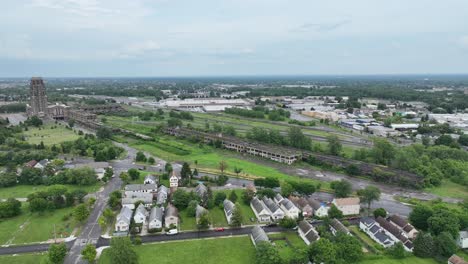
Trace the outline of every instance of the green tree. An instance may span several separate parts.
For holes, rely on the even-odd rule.
[[[396,153],[395,149],[391,143],[385,139],[379,138],[375,138],[373,147],[370,152],[371,156],[371,157],[374,161],[374,162],[385,165],[389,165],[390,163],[394,158]]]
[[[73,215],[75,219],[79,222],[82,222],[87,219],[90,213],[88,208],[86,204],[79,204],[73,211]]]
[[[128,174],[132,180],[138,180],[140,176],[140,172],[136,169],[134,168],[132,168],[128,170]]]
[[[89,263],[94,263],[97,254],[95,246],[91,244],[87,244],[83,250],[82,250],[81,254],[83,259],[84,259]]]
[[[110,139],[112,136],[112,132],[109,128],[105,127],[100,127],[97,131],[96,133],[96,137],[99,139]]]
[[[207,229],[209,228],[210,224],[210,220],[208,212],[204,212],[200,217],[197,224],[197,228],[202,230]]]
[[[147,159],[144,153],[140,151],[139,150],[136,154],[135,161],[140,162],[146,162],[147,160]]]
[[[341,198],[349,197],[351,195],[352,191],[352,187],[351,183],[345,180],[341,180],[339,181],[332,181],[330,184],[331,189],[333,189],[336,197]]]
[[[150,156],[148,159],[148,163],[152,165],[155,164],[155,160],[154,157]]]
[[[309,259],[314,263],[335,263],[336,261],[337,254],[336,249],[336,245],[334,244],[329,240],[325,238],[322,238],[317,241],[311,244],[309,248]]]
[[[431,207],[425,205],[417,204],[413,209],[409,216],[409,219],[411,223],[415,228],[420,229],[426,231],[429,229],[428,223],[428,219],[435,213]]]
[[[387,215],[387,211],[383,208],[379,208],[375,209],[373,213],[375,218],[377,218],[379,216],[385,218]]]
[[[256,258],[255,263],[258,264],[282,264],[282,260],[278,251],[277,248],[268,242],[261,242],[257,244],[256,253]]]
[[[242,213],[240,205],[236,203],[231,217],[231,224],[229,224],[233,227],[240,227],[242,224]]]
[[[228,167],[228,165],[226,161],[222,160],[221,160],[218,165],[219,171],[220,169],[222,176],[224,173],[224,172]]]
[[[67,253],[67,248],[65,244],[66,243],[60,243],[58,244],[51,244],[49,247],[48,253],[48,257],[50,262],[56,264],[63,263],[63,261]]]
[[[284,218],[280,220],[279,225],[284,228],[290,229],[296,227],[297,224],[295,219],[287,217],[284,217]]]
[[[117,264],[138,264],[138,257],[129,238],[127,237],[112,237],[109,250],[110,263]]]
[[[243,200],[244,204],[249,205],[251,201],[255,195],[254,191],[250,189],[247,189],[242,192],[242,202]]]
[[[130,177],[128,173],[126,172],[121,172],[120,176],[119,176],[122,181],[127,184],[129,183],[131,178]]]
[[[328,216],[331,218],[335,218],[339,219],[343,218],[343,213],[333,204],[332,204],[328,212]]]
[[[311,142],[310,138],[304,135],[302,131],[299,127],[290,127],[290,128],[288,132],[288,137],[289,145],[293,147],[303,149],[310,150],[312,145]]]
[[[428,223],[429,229],[432,234],[437,235],[441,234],[442,232],[446,232],[450,233],[453,237],[457,237],[459,232],[460,226],[459,220],[456,215],[448,210],[441,210],[440,212],[436,211],[432,216],[427,219]]]
[[[458,247],[455,241],[452,236],[449,232],[442,232],[436,237],[434,241],[437,254],[442,256],[445,257],[449,257],[455,253],[458,249]]]
[[[198,201],[194,200],[193,200],[189,202],[187,207],[186,212],[188,216],[195,217],[196,213],[196,209],[198,205]]]
[[[363,257],[363,253],[360,242],[356,237],[348,235],[342,232],[338,232],[335,241],[337,258],[343,260],[343,263],[355,263],[360,261]]]
[[[399,259],[403,259],[406,255],[406,253],[403,244],[400,242],[398,242],[388,249],[388,254],[392,256],[394,258]]]
[[[185,180],[190,180],[190,179],[192,175],[192,171],[189,164],[185,162],[184,162],[182,166],[180,174],[182,179]]]
[[[327,144],[328,152],[328,153],[332,155],[339,156],[342,150],[342,145],[339,139],[336,135],[329,135],[327,138],[328,146]]]
[[[234,172],[235,172],[237,177],[239,177],[239,175],[242,171],[242,168],[234,167]]]
[[[223,203],[223,202],[226,198],[227,197],[225,193],[223,192],[217,192],[214,199],[214,203],[217,207],[218,206]]]
[[[229,196],[229,200],[233,202],[234,203],[236,203],[238,198],[237,194],[236,194],[235,190],[232,190]]]
[[[360,198],[361,202],[367,203],[368,207],[368,212],[370,212],[370,208],[371,204],[373,201],[378,201],[380,198],[381,191],[376,187],[374,186],[368,186],[363,189],[359,190],[358,191],[357,193]]]
[[[415,256],[422,257],[432,257],[435,253],[435,246],[433,238],[430,233],[428,233],[420,232],[415,239],[413,243],[414,247],[413,252]]]
[[[173,170],[173,168],[171,164],[172,163],[166,163],[165,166],[165,171],[169,174],[171,174]]]
[[[281,194],[286,197],[288,197],[294,192],[294,188],[293,187],[290,183],[286,182],[282,182],[281,185]]]
[[[181,189],[178,189],[172,194],[173,204],[177,209],[181,210],[186,208],[191,200],[192,200],[190,194],[185,191]]]

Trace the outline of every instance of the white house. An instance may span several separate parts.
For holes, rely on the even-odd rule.
[[[341,232],[348,235],[351,235],[350,231],[338,220],[339,219],[334,218],[330,221],[330,230],[335,237],[339,231],[340,232]]]
[[[301,220],[303,221],[299,222],[298,229],[298,233],[299,235],[307,245],[309,245],[314,242],[320,239],[320,237],[318,233],[315,229],[310,223],[305,220]]]
[[[287,198],[281,199],[279,203],[280,207],[288,218],[297,219],[299,216],[300,210]]]
[[[151,210],[149,218],[148,229],[158,229],[162,228],[163,215],[163,211],[162,208],[158,207],[153,207]]]
[[[275,221],[283,219],[285,215],[284,211],[280,209],[278,205],[270,198],[267,198],[265,195],[262,200],[264,204],[265,204],[269,211],[272,219]]]
[[[171,176],[169,180],[170,184],[170,188],[177,188],[179,185],[180,177],[178,177],[175,172],[176,171],[173,171]]]
[[[457,241],[458,246],[463,249],[464,249],[468,248],[468,231],[460,231],[459,233],[459,237]]]
[[[320,202],[312,198],[307,198],[307,200],[314,210],[313,214],[319,217],[324,217],[328,216],[328,212],[329,208],[326,205],[326,204]]]
[[[136,208],[135,213],[133,218],[135,223],[138,224],[145,224],[147,215],[147,212],[143,204],[138,204],[140,205]]]
[[[231,218],[233,214],[234,208],[235,210],[235,205],[230,200],[226,199],[225,199],[223,203],[224,206],[224,210],[225,214],[228,224],[231,224]]]
[[[343,214],[344,216],[351,215],[358,215],[360,212],[360,199],[356,197],[351,197],[347,198],[335,198],[332,202]]]
[[[267,235],[263,229],[259,226],[258,227],[257,225],[253,227],[251,232],[252,232],[250,237],[252,242],[254,245],[256,247],[258,243],[263,242],[269,242],[269,239]]]
[[[163,185],[161,185],[158,189],[156,204],[161,205],[165,204],[167,200],[169,190],[168,189],[168,188]]]
[[[48,163],[49,163],[48,159],[45,159],[41,160],[34,165],[34,168],[41,169],[39,170],[44,170]]]
[[[282,195],[278,193],[277,193],[274,198],[274,201],[278,204],[284,199]]]
[[[398,215],[391,215],[388,219],[391,224],[392,224],[403,232],[406,237],[410,239],[414,239],[417,236],[418,232],[410,223],[402,217]]]
[[[127,207],[133,210],[134,208],[135,210],[135,203],[139,201],[143,202],[144,207],[149,208],[152,206],[153,200],[153,194],[149,193],[138,193],[140,194],[135,194],[130,197],[126,197],[122,198],[122,205],[123,207]]]
[[[396,243],[396,241],[386,234],[385,230],[382,228],[380,226],[374,219],[367,217],[365,218],[361,218],[359,225],[360,229],[362,230],[368,235],[375,241],[379,244],[385,248],[388,248],[392,246]]]
[[[178,217],[178,210],[173,205],[169,204],[166,208],[165,213],[165,226],[166,228],[170,228],[171,225],[174,225],[176,227],[178,227],[179,218]]]
[[[115,231],[118,232],[128,232],[129,230],[132,215],[132,211],[130,208],[126,207],[122,207],[121,211],[120,212],[117,216],[116,218]]]
[[[208,210],[203,207],[199,205],[197,205],[196,210],[196,221],[198,225],[198,223],[200,218],[203,214],[208,213]]]
[[[265,204],[256,197],[254,197],[251,202],[251,207],[259,222],[269,222],[271,217],[271,215]]]
[[[157,186],[154,184],[128,184],[130,185],[126,185],[124,189],[126,198],[127,197],[130,197],[138,193],[148,193],[153,194],[157,192]]]

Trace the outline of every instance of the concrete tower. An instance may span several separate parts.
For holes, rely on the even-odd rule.
[[[45,86],[43,81],[42,78],[38,77],[32,77],[30,83],[30,99],[31,113],[32,115],[36,115],[43,116],[47,114],[47,98]]]

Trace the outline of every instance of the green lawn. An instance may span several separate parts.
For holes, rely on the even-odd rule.
[[[358,226],[349,226],[350,231],[359,238],[360,238],[361,241],[364,241],[365,245],[364,246],[375,250],[375,252],[378,252],[381,247],[380,245],[373,240],[366,234],[362,231],[360,230]]]
[[[36,144],[40,144],[41,140],[45,145],[50,145],[57,144],[62,142],[75,140],[79,138],[80,136],[72,130],[66,129],[64,125],[57,125],[54,124],[50,125],[46,125],[40,128],[29,128],[29,130],[22,133],[25,135],[27,143]],[[57,128],[52,128],[55,127]]]
[[[14,198],[26,198],[30,194],[37,191],[42,191],[48,188],[50,186],[42,185],[19,185],[11,187],[4,187],[0,188],[0,199],[4,199],[13,197]],[[97,184],[89,186],[68,185],[64,185],[71,191],[80,189],[85,191],[89,193],[98,191],[101,186],[98,182]]]
[[[449,180],[444,180],[441,185],[441,186],[429,188],[426,188],[425,191],[438,195],[442,197],[448,197],[464,199],[468,199],[468,188],[459,184],[453,182]]]
[[[46,254],[45,253],[43,254],[31,254],[11,255],[0,255],[0,263],[17,264],[32,264],[41,263],[42,260],[46,258]]]
[[[284,233],[270,234],[268,235],[270,239],[274,242],[275,246],[278,248],[281,258],[286,261],[290,259],[293,254],[295,254],[295,249],[303,249],[307,248],[306,244],[303,241],[298,235],[296,232],[282,232]]]
[[[76,223],[72,217],[64,221],[64,216],[72,214],[73,208],[66,208],[60,209],[50,212],[46,212],[42,214],[34,213],[30,213],[27,208],[27,203],[23,203],[22,213],[18,216],[0,221],[0,244],[17,244],[39,242],[54,238],[54,227],[57,234],[57,238],[64,237],[68,237],[75,227]]]
[[[180,211],[179,212],[179,229],[184,231],[191,230],[197,230],[196,218],[188,215],[186,210],[182,210]]]
[[[373,255],[374,256],[368,256],[362,261],[358,263],[363,264],[435,264],[440,263],[436,261],[436,260],[428,258],[421,258],[413,256],[402,259],[394,259],[388,256],[381,255],[377,256]]]
[[[248,225],[252,224],[256,224],[255,223],[250,220],[251,218],[256,219],[256,217],[250,206],[251,205],[247,205],[241,200],[243,190],[240,189],[236,189],[235,191],[237,195],[238,199],[237,202],[240,206],[242,213],[243,219],[242,223]],[[231,190],[225,190],[224,193],[226,193],[227,197],[229,197],[229,195],[231,192]],[[213,194],[213,197],[215,197],[216,193],[215,191]],[[223,210],[223,214],[224,216],[224,212]]]
[[[241,236],[243,237],[223,238],[171,242],[150,244],[146,245],[136,246],[135,249],[139,258],[139,263],[155,263],[162,264],[185,263],[190,263],[217,264],[221,263],[226,264],[250,264],[254,263],[255,257],[255,249],[248,236]],[[99,264],[104,264],[111,263],[106,249],[99,260]]]

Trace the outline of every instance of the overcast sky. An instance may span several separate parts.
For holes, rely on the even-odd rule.
[[[16,0],[2,2],[2,14],[0,18],[0,76],[58,76],[197,76],[201,75],[360,74],[468,73],[468,0],[252,0]]]

